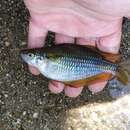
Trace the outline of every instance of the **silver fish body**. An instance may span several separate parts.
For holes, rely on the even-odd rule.
[[[21,52],[22,57],[26,63],[27,62],[29,64],[34,66],[46,77],[53,80],[61,81],[65,82],[66,81],[73,81],[88,78],[105,72],[110,73],[113,75],[116,75],[116,70],[117,72],[118,65],[108,61],[104,59],[101,55],[96,52],[95,52],[89,48],[84,47],[77,45],[70,45],[65,44],[61,45],[57,45],[52,47],[46,47],[42,49],[38,49],[26,50]]]

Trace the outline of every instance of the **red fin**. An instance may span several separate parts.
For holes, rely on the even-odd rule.
[[[77,87],[86,86],[97,83],[97,82],[101,82],[106,81],[112,78],[112,74],[110,73],[103,73],[96,75],[89,78],[84,79],[70,82],[64,82],[65,84],[70,85],[73,87]]]
[[[121,59],[121,55],[119,54],[115,54],[109,53],[99,52],[105,59],[114,63],[120,62]]]

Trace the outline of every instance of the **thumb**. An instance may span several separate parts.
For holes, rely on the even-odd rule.
[[[115,54],[119,52],[121,37],[121,26],[120,29],[117,31],[107,36],[105,36],[99,39],[99,43],[98,41],[97,46],[101,51]]]
[[[36,24],[38,23],[36,23],[31,20],[30,19],[29,27],[28,42],[28,47],[31,48],[36,48],[44,46],[44,42],[47,35],[47,31],[48,32],[45,28],[41,28]],[[40,73],[37,69],[31,66],[29,66],[29,69],[32,74],[37,75]]]

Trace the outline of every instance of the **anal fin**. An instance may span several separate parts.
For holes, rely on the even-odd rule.
[[[86,86],[97,83],[109,80],[112,78],[112,74],[110,73],[102,73],[97,75],[96,75],[85,79],[73,81],[63,82],[67,85],[69,85],[76,88],[77,87]]]

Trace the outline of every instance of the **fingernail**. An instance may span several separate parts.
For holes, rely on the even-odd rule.
[[[83,87],[75,88],[68,86],[66,86],[64,92],[66,96],[74,98],[79,96],[81,93],[83,89]]]
[[[103,88],[99,87],[89,87],[89,90],[94,94],[95,94],[103,90],[104,86]]]
[[[103,90],[107,83],[107,81],[105,82],[98,83],[88,86],[89,90],[94,94],[95,94]]]
[[[48,86],[50,91],[53,93],[57,94],[62,92],[64,88],[64,84],[56,81],[51,81]]]

